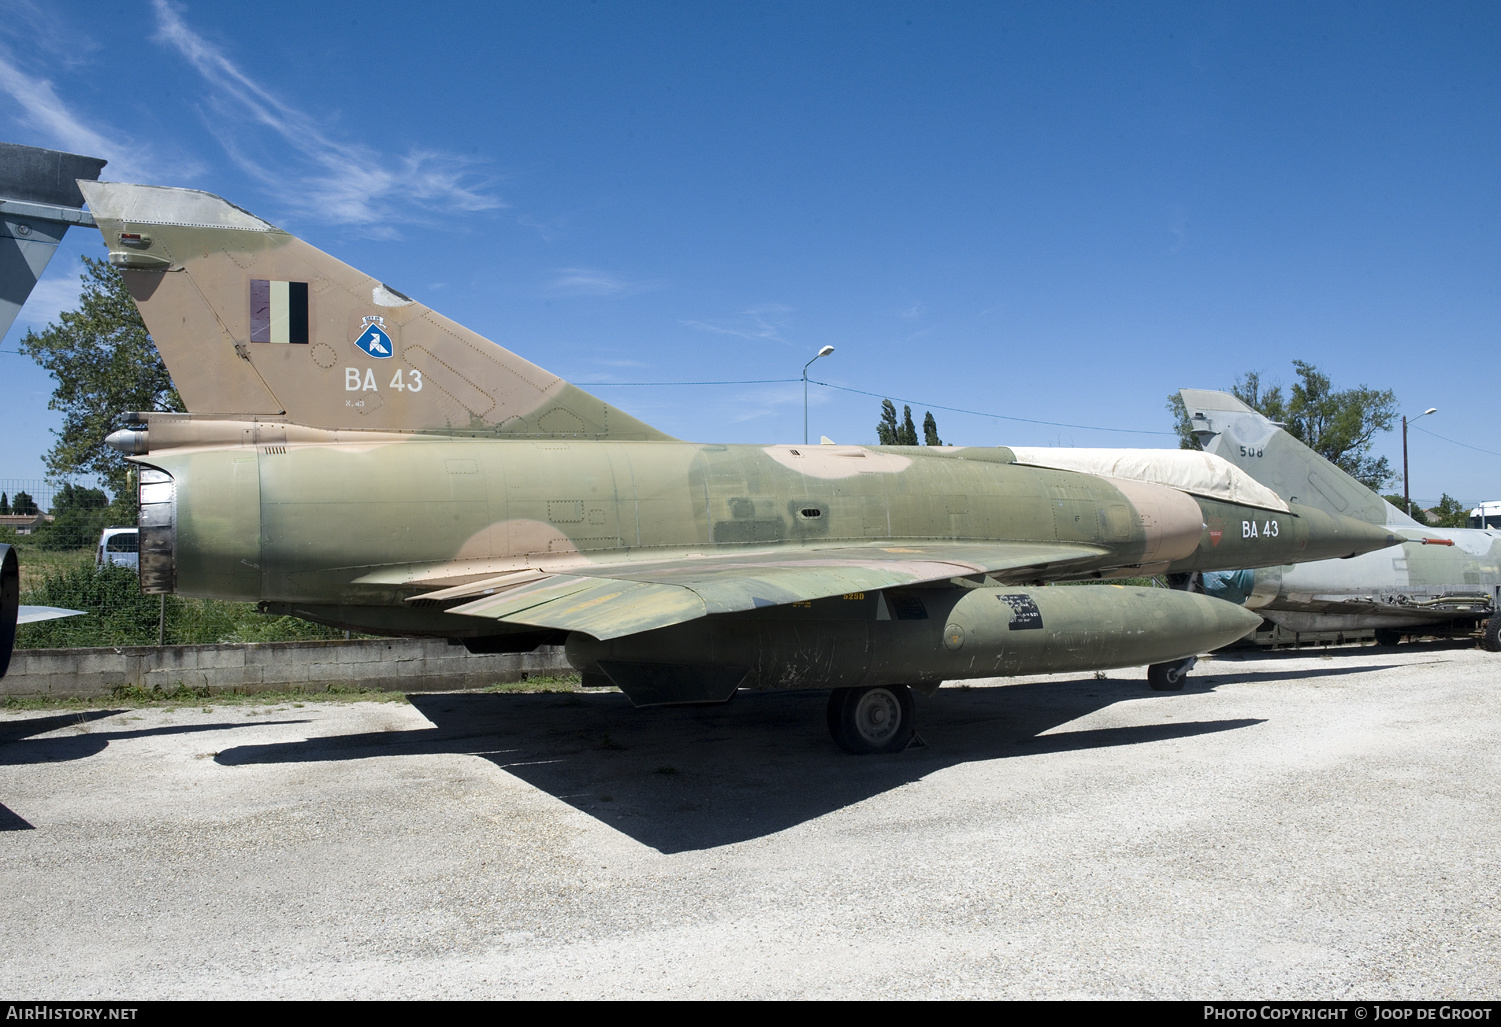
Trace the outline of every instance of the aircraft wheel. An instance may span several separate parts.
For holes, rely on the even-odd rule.
[[[1399,644],[1403,636],[1402,630],[1394,628],[1376,628],[1373,632],[1375,642],[1382,646],[1395,646]]]
[[[11,657],[16,631],[19,606],[19,574],[17,556],[10,545],[0,544],[0,678],[5,675]]]
[[[915,729],[915,706],[910,687],[903,685],[884,685],[859,688],[836,689],[831,692],[827,709],[827,721],[831,735],[840,748],[855,755],[896,753],[904,750],[912,739]]]
[[[1482,639],[1482,647],[1492,652],[1501,652],[1501,612],[1492,615],[1487,622]]]
[[[1177,691],[1183,689],[1188,673],[1196,662],[1197,657],[1191,657],[1184,660],[1168,663],[1149,665],[1148,670],[1148,684],[1153,691]]]

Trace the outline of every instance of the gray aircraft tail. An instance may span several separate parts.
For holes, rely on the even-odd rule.
[[[5,336],[46,267],[70,225],[93,225],[93,218],[81,208],[84,202],[76,181],[81,178],[96,179],[106,162],[102,159],[0,141],[0,337]]]
[[[1232,395],[1216,391],[1185,389],[1180,391],[1193,430],[1205,450],[1231,462],[1289,502],[1297,502],[1329,512],[1380,525],[1417,526],[1416,522],[1337,466],[1302,443],[1284,429]]]

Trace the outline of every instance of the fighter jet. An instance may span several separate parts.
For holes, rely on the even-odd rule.
[[[1227,459],[1291,503],[1316,507],[1386,528],[1402,539],[1400,548],[1351,558],[1202,576],[1206,593],[1241,603],[1290,631],[1375,630],[1377,641],[1394,645],[1404,635],[1468,631],[1484,620],[1484,645],[1492,651],[1501,651],[1501,529],[1429,528],[1417,522],[1234,396],[1219,391],[1181,390],[1193,429],[1205,450]]]
[[[1046,583],[1254,566],[1364,553],[1396,542],[1386,528],[1282,500],[1222,459],[1162,451],[1149,461],[1117,460],[1106,474],[1049,466],[1007,448],[691,444],[671,437],[223,199],[200,191],[84,181],[80,187],[190,413],[133,412],[111,442],[140,466],[140,573],[144,590],[258,602],[264,610],[365,632],[457,638],[475,652],[511,652],[560,643],[587,685],[616,685],[637,705],[727,701],[740,689],[831,689],[827,721],[837,744],[854,753],[899,751],[914,737],[913,690],[930,693],[946,679],[1147,665],[1155,687],[1181,687],[1185,660],[1251,630],[1257,618],[1237,606],[1188,592],[1136,587],[1042,587]]]

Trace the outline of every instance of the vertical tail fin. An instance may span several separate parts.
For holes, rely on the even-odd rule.
[[[395,430],[476,430],[512,437],[568,437],[646,440],[668,436],[306,243],[212,194],[184,189],[83,181],[79,182],[109,249],[111,263],[120,269],[187,408],[192,413],[279,416],[314,427]]]
[[[1204,449],[1237,465],[1284,499],[1374,524],[1416,526],[1416,522],[1353,477],[1299,441],[1274,422],[1230,394],[1216,391],[1185,389],[1180,391],[1193,429]]]

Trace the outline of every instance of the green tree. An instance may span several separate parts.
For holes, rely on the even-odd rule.
[[[902,444],[898,441],[900,429],[898,424],[894,404],[888,399],[883,399],[881,407],[881,418],[877,425],[878,445],[897,445]]]
[[[1397,415],[1397,401],[1393,390],[1374,390],[1364,385],[1338,392],[1333,391],[1330,379],[1305,361],[1293,361],[1301,381],[1291,386],[1285,417],[1289,432],[1373,490],[1378,491],[1394,477],[1386,457],[1374,458],[1369,455],[1377,432],[1389,431]]]
[[[925,413],[925,417],[923,422],[924,444],[930,446],[942,446],[944,444],[938,434],[936,426],[936,420],[930,411]]]
[[[1436,507],[1432,508],[1431,515],[1422,521],[1437,527],[1468,527],[1470,507],[1460,502],[1445,492]],[[1414,508],[1414,515],[1418,515],[1418,510]]]
[[[104,440],[117,426],[120,413],[133,410],[183,411],[183,405],[118,271],[106,262],[84,256],[83,290],[77,309],[65,312],[42,332],[28,331],[19,347],[52,375],[57,384],[48,408],[64,413],[64,423],[44,461],[51,475],[95,474],[103,480],[111,494],[123,498],[129,495],[128,465]]]
[[[26,491],[19,491],[11,504],[13,513],[20,515],[36,515],[39,511],[33,498]]]
[[[917,431],[911,413],[910,406],[903,405],[903,419],[898,438],[898,445],[913,446],[918,445]]]
[[[916,425],[913,419],[910,406],[903,406],[903,418],[898,422],[894,404],[888,399],[882,399],[881,418],[877,425],[878,445],[891,445],[914,446],[919,445]],[[931,412],[927,412],[923,423],[924,445],[943,445],[937,434],[936,421]]]
[[[53,501],[51,512],[56,515],[74,511],[89,511],[102,510],[109,505],[109,498],[103,490],[76,486],[70,483],[65,483],[62,489],[58,492]]]
[[[1202,450],[1201,446],[1193,431],[1184,402],[1179,393],[1175,392],[1168,396],[1166,407],[1173,418],[1175,432],[1178,438],[1179,448],[1185,450]]]
[[[0,516],[9,515],[11,511],[8,495],[0,491]]]
[[[1397,416],[1395,393],[1391,390],[1376,390],[1364,385],[1339,391],[1333,390],[1330,378],[1307,361],[1293,361],[1299,379],[1284,396],[1281,385],[1265,386],[1257,371],[1240,376],[1230,392],[1272,420],[1284,424],[1288,432],[1374,491],[1379,491],[1394,478],[1388,460],[1369,455],[1377,433],[1389,430]],[[1181,449],[1199,449],[1180,395],[1169,396],[1168,408],[1173,414]]]
[[[96,544],[102,529],[112,523],[115,511],[110,507],[107,495],[101,490],[66,483],[54,498],[51,510],[55,520],[32,533],[31,542],[46,549],[70,549],[91,548]]]

